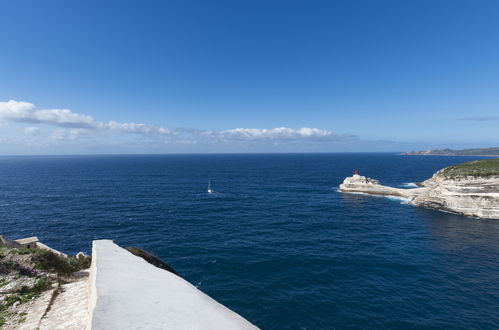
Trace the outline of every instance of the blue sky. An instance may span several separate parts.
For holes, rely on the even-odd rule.
[[[21,1],[0,2],[0,154],[214,152],[398,151],[444,147],[482,147],[499,146],[499,1],[174,1]]]

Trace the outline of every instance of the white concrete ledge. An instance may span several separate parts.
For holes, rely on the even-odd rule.
[[[90,316],[88,328],[95,329],[142,329],[146,330],[165,329],[258,329],[242,317],[214,300],[180,277],[150,264],[108,240],[93,241],[92,265],[90,277]]]

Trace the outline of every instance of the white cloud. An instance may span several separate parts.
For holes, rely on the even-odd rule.
[[[66,109],[51,109],[49,110],[36,110],[33,112],[34,116],[39,122],[63,126],[74,127],[81,127],[98,128],[102,125],[100,123],[95,121],[91,116],[79,114],[75,113],[70,110]]]
[[[107,139],[105,134],[110,132],[141,135],[147,137],[149,142],[142,139],[142,143],[156,144],[214,146],[219,145],[241,147],[245,145],[255,147],[259,145],[266,146],[274,146],[283,145],[296,146],[317,145],[324,142],[349,141],[357,138],[351,135],[339,135],[331,131],[316,128],[304,127],[296,129],[287,127],[265,128],[236,128],[219,131],[201,130],[190,128],[171,129],[158,125],[152,125],[140,123],[111,121],[107,122],[99,121],[88,115],[76,113],[68,109],[39,109],[32,103],[12,100],[5,102],[0,102],[0,122],[34,123],[38,125],[24,128],[24,133],[37,136],[41,131],[39,125],[47,125],[58,127],[48,138],[53,141],[71,141],[84,137],[96,137],[100,139]],[[126,141],[117,135],[118,139],[113,141]],[[89,144],[90,139],[86,139]]]
[[[20,102],[12,100],[6,102],[0,102],[0,118],[6,119],[17,120],[21,120],[29,118],[31,115],[31,113],[35,108],[33,104],[26,102]]]
[[[108,129],[113,130],[129,133],[133,133],[150,134],[154,133],[163,134],[169,135],[174,133],[170,130],[161,126],[157,127],[158,126],[144,124],[130,123],[120,123],[113,121],[111,121],[103,125],[103,127]]]
[[[68,109],[39,109],[32,103],[11,100],[6,102],[0,102],[0,118],[6,121],[10,121],[28,123],[38,123],[64,127],[73,128],[79,128],[96,129],[117,131],[127,133],[131,133],[150,134],[155,133],[163,135],[173,134],[173,132],[164,127],[144,124],[130,123],[122,123],[111,121],[107,123],[95,120],[93,117],[86,115],[73,112]]]
[[[40,129],[39,127],[35,127],[29,126],[31,127],[26,127],[23,129],[24,133],[31,135],[38,135],[40,133]]]
[[[72,129],[60,129],[53,131],[51,137],[53,140],[64,141],[73,141],[83,136],[84,136],[88,135],[89,131],[88,129],[78,128],[74,128]]]
[[[0,118],[4,120],[10,121],[32,123],[40,123],[51,124],[59,126],[76,127],[88,127],[95,128],[99,126],[99,123],[97,122],[90,116],[75,113],[67,109],[49,109],[45,110],[36,108],[34,104],[26,102],[20,102],[12,100],[6,102],[0,102]]]
[[[245,128],[239,128],[226,130],[219,133],[221,137],[228,139],[241,140],[290,140],[313,139],[330,138],[335,136],[332,132],[315,128],[304,127],[299,129],[295,129],[284,127],[277,127],[279,128],[267,129]]]

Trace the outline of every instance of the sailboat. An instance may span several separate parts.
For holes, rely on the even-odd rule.
[[[211,180],[209,180],[207,192],[210,194],[214,193],[214,192],[211,188]]]

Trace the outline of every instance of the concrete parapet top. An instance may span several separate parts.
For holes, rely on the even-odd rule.
[[[94,329],[196,329],[258,329],[242,317],[214,300],[180,277],[150,264],[141,258],[136,256],[109,240],[99,240],[93,242],[93,256],[90,280],[90,308],[91,312],[90,327]]]

